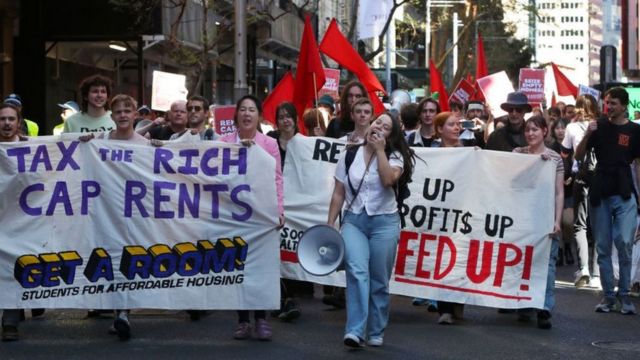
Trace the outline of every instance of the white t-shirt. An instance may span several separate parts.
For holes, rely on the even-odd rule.
[[[565,136],[561,144],[563,148],[575,150],[582,140],[588,126],[589,121],[581,121],[568,124],[565,131]],[[572,173],[578,173],[578,166],[577,161],[574,160],[572,164]]]
[[[378,167],[377,156],[372,160],[369,170],[364,178],[361,188],[355,200],[353,200],[353,194],[347,178],[345,159],[347,151],[345,149],[342,153],[336,169],[335,178],[343,184],[345,188],[345,206],[351,205],[349,211],[353,213],[358,214],[365,210],[368,215],[392,214],[397,212],[397,205],[394,188],[384,186],[378,172]],[[367,165],[364,160],[364,154],[363,147],[360,146],[349,169],[349,178],[353,187],[353,191],[357,190],[365,172]],[[399,168],[403,171],[403,159],[400,153],[396,151],[389,158],[390,166]]]

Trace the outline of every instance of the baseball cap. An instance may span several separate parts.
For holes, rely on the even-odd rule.
[[[79,111],[79,107],[77,103],[74,101],[68,101],[62,104],[58,104],[59,107],[65,109],[73,110],[73,111],[77,112]]]
[[[151,113],[151,112],[150,108],[146,105],[143,105],[139,108],[138,108],[137,112],[141,114],[147,113],[147,114]]]

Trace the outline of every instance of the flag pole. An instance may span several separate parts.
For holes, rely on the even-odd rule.
[[[317,73],[313,72],[313,82],[314,90],[315,104],[314,108],[318,109],[317,108],[318,102],[318,98],[317,85],[316,74]],[[320,111],[316,111],[316,122],[315,126],[320,128],[319,123],[320,122],[319,115]]]

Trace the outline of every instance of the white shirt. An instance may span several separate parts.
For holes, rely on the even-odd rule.
[[[568,124],[565,131],[565,136],[562,142],[562,146],[567,149],[575,150],[582,140],[588,126],[588,121],[581,121]],[[574,160],[572,164],[572,173],[578,173],[578,163]]]
[[[363,181],[359,192],[355,200],[353,200],[353,191],[357,190],[359,184],[365,173],[367,165],[364,160],[364,154],[363,147],[360,146],[349,169],[349,178],[353,187],[352,191],[347,178],[345,159],[347,151],[343,151],[336,168],[335,179],[341,182],[345,188],[345,206],[351,205],[349,211],[353,213],[358,214],[365,210],[368,215],[392,214],[397,212],[397,205],[395,193],[393,187],[385,187],[382,183],[378,170],[377,156],[374,156],[368,171]],[[403,169],[403,159],[400,153],[396,151],[392,153],[389,159],[390,166]]]

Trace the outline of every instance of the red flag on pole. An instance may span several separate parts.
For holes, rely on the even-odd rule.
[[[557,92],[559,96],[572,96],[577,99],[578,93],[578,87],[573,84],[560,70],[554,63],[551,63],[552,68],[554,76],[556,82],[556,86]]]
[[[314,101],[317,97],[318,90],[322,88],[326,80],[319,53],[317,44],[312,29],[308,14],[305,18],[305,23],[297,66],[295,82],[295,88],[293,100],[295,106],[298,113],[298,127],[300,132],[306,135],[302,116],[304,111],[307,107],[311,107]]]
[[[429,60],[430,86],[430,91],[433,95],[433,93],[438,92],[439,96],[438,100],[440,107],[441,111],[448,111],[450,110],[448,102],[449,96],[447,92],[446,88],[441,78],[440,73],[435,65],[431,59]]]
[[[266,120],[275,125],[276,123],[276,109],[279,104],[286,101],[291,102],[293,101],[295,85],[295,82],[291,72],[287,72],[263,102],[263,116]]]
[[[367,90],[374,105],[374,112],[377,114],[385,110],[378,99],[376,102],[377,97],[374,91],[380,91],[386,94],[385,89],[376,76],[367,65],[350,43],[339,30],[336,20],[333,18],[320,44],[320,50],[343,67],[355,74],[363,85]]]
[[[476,65],[476,69],[475,76],[476,80],[484,77],[489,75],[487,61],[485,55],[483,40],[480,32],[478,32],[477,43]]]
[[[557,105],[557,101],[555,92],[552,92],[551,105],[553,107],[555,107]]]

